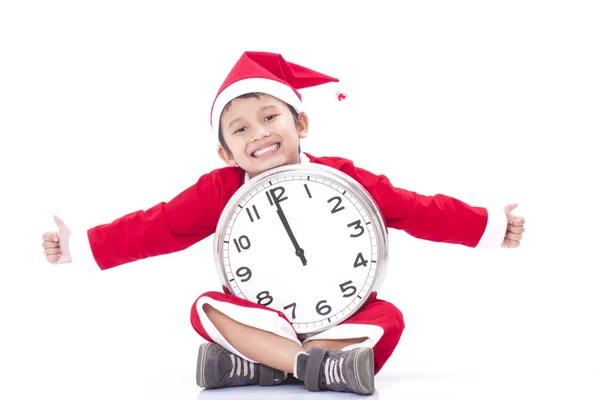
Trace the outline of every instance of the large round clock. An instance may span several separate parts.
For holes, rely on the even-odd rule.
[[[366,190],[351,177],[331,167],[308,163],[282,166],[264,172],[245,183],[228,202],[217,225],[214,244],[215,263],[221,283],[236,296],[284,312],[298,334],[313,334],[330,328],[347,319],[361,307],[372,292],[378,291],[383,281],[387,267],[388,249],[387,229],[378,206]]]

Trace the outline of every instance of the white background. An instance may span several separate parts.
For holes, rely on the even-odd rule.
[[[340,83],[304,91],[312,127],[302,149],[315,156],[342,156],[375,173],[384,174],[397,186],[426,194],[445,193],[474,205],[501,207],[514,200],[520,204],[515,213],[526,217],[526,231],[521,248],[492,253],[418,240],[398,231],[390,232],[392,259],[381,297],[396,304],[404,313],[407,328],[395,352],[375,381],[379,398],[597,398],[600,387],[600,310],[598,246],[598,135],[600,131],[600,14],[594,1],[426,1],[418,2],[138,1],[2,1],[0,8],[0,165],[2,214],[0,281],[0,398],[13,399],[190,399],[259,393],[250,388],[201,393],[194,380],[196,353],[201,340],[189,323],[190,306],[202,292],[218,289],[212,255],[212,236],[187,250],[102,271],[88,265],[53,266],[45,262],[41,246],[41,233],[55,229],[52,216],[57,213],[76,233],[173,197],[211,169],[221,167],[207,117],[217,88],[245,49],[279,52],[288,60],[342,79]],[[263,398],[282,395],[281,389],[259,392]],[[349,95],[342,103],[334,95],[339,89]]]

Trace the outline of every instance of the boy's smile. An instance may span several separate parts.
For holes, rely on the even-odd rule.
[[[276,153],[280,149],[281,145],[279,142],[274,142],[270,141],[261,145],[255,150],[251,152],[251,156],[255,158],[259,158],[263,159],[272,155]]]
[[[253,177],[265,171],[282,165],[299,163],[299,139],[306,137],[308,132],[308,119],[305,113],[298,114],[297,122],[288,105],[275,97],[265,94],[261,94],[256,97],[251,97],[234,99],[222,113],[220,122],[224,143],[228,147],[229,153],[224,146],[219,146],[218,151],[220,158],[229,165],[237,165]]]

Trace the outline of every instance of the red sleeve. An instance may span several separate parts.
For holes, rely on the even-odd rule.
[[[243,175],[238,168],[221,168],[204,175],[194,184],[168,202],[161,202],[146,210],[140,210],[126,215],[110,223],[97,226],[88,231],[88,237],[93,255],[99,267],[104,270],[123,264],[154,256],[176,252],[187,248],[214,233],[221,213],[230,198],[243,182]]]
[[[476,247],[483,235],[488,221],[488,212],[486,208],[474,207],[454,198],[440,194],[432,196],[426,196],[410,191],[394,187],[385,175],[376,175],[366,170],[357,167],[349,160],[334,157],[320,158],[311,157],[311,162],[320,163],[335,168],[357,180],[370,194],[378,205],[388,227],[405,231],[413,237],[438,242],[460,244],[470,247]]]

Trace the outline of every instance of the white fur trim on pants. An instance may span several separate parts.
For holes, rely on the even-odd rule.
[[[356,324],[341,324],[323,332],[321,332],[304,340],[303,344],[315,340],[324,340],[347,339],[367,337],[365,341],[347,346],[341,349],[345,351],[360,347],[374,347],[384,334],[384,331],[382,327],[376,325]]]
[[[242,324],[266,331],[291,340],[301,346],[300,342],[295,331],[288,321],[281,317],[277,312],[256,308],[246,307],[233,304],[226,302],[215,300],[207,296],[203,296],[196,302],[196,307],[202,326],[213,341],[233,353],[251,362],[258,362],[243,355],[236,349],[223,337],[203,310],[203,305],[208,304],[232,319]]]

